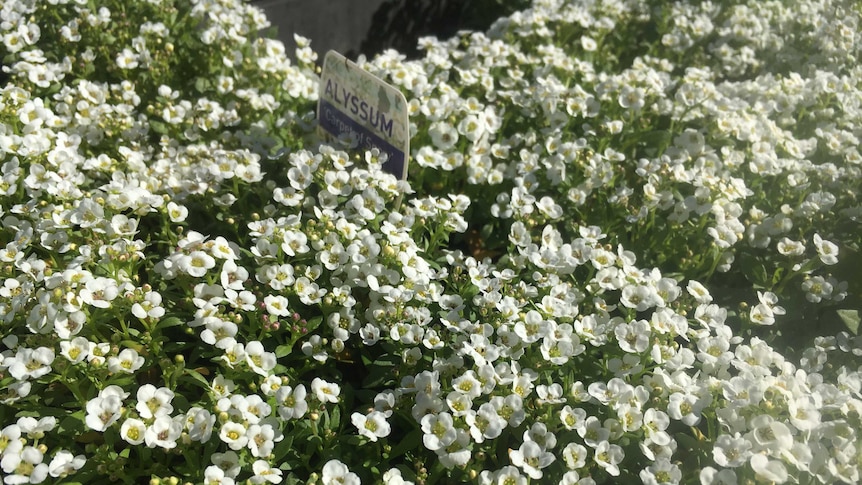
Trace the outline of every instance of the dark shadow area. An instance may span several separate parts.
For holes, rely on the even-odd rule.
[[[373,14],[372,23],[365,38],[358,47],[347,52],[347,57],[356,58],[360,53],[370,57],[387,49],[392,48],[412,59],[422,56],[416,45],[419,38],[432,35],[442,39],[448,38],[463,30],[484,31],[496,20],[528,6],[529,1],[525,0],[386,0]]]
[[[350,59],[356,59],[360,53],[371,57],[391,47],[413,59],[421,56],[416,44],[419,38],[432,35],[445,40],[462,30],[485,31],[497,19],[529,6],[531,0],[245,0],[265,10],[277,33],[277,38],[284,43],[288,53],[292,53],[296,46],[293,36],[294,32],[312,40],[312,49],[320,54],[320,61],[327,50],[332,49],[340,52]]]

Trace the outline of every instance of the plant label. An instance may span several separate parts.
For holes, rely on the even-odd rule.
[[[363,69],[336,51],[331,50],[325,55],[319,90],[318,113],[319,129],[323,134],[356,142],[356,146],[365,149],[377,148],[381,153],[387,154],[388,158],[382,168],[403,181],[407,176],[410,131],[406,98],[398,89]]]

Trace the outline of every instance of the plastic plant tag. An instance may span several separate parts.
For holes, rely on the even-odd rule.
[[[366,71],[336,51],[329,50],[325,57],[321,76],[318,109],[319,130],[338,139],[346,139],[356,142],[356,146],[363,149],[375,148],[389,156],[382,168],[402,180],[406,179],[409,154],[409,124],[406,98],[398,89]]]

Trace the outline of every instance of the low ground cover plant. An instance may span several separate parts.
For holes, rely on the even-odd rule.
[[[410,103],[413,153],[406,182],[383,171],[384,156],[316,135],[317,55],[303,38],[290,56],[268,33],[269,23],[260,10],[238,0],[10,1],[0,8],[2,75],[0,116],[0,468],[5,484],[34,483],[462,483],[856,483],[862,463],[862,341],[859,337],[862,68],[861,6],[850,0],[700,2],[539,0],[481,32],[421,40],[422,58],[410,60],[391,50],[359,64],[402,89]]]

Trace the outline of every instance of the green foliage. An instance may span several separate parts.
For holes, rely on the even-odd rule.
[[[860,179],[860,12],[853,2],[594,2],[539,0],[532,3],[471,2],[511,10],[485,33],[464,32],[448,40],[423,39],[424,58],[409,61],[392,51],[363,62],[363,67],[398,86],[411,102],[412,149],[408,182],[383,171],[383,155],[338,142],[327,146],[314,131],[318,81],[314,52],[302,37],[292,57],[266,35],[269,24],[258,9],[237,0],[42,2],[19,0],[0,9],[0,52],[7,77],[0,93],[0,445],[4,482],[250,483],[601,483],[856,482],[860,471],[860,383]]]

